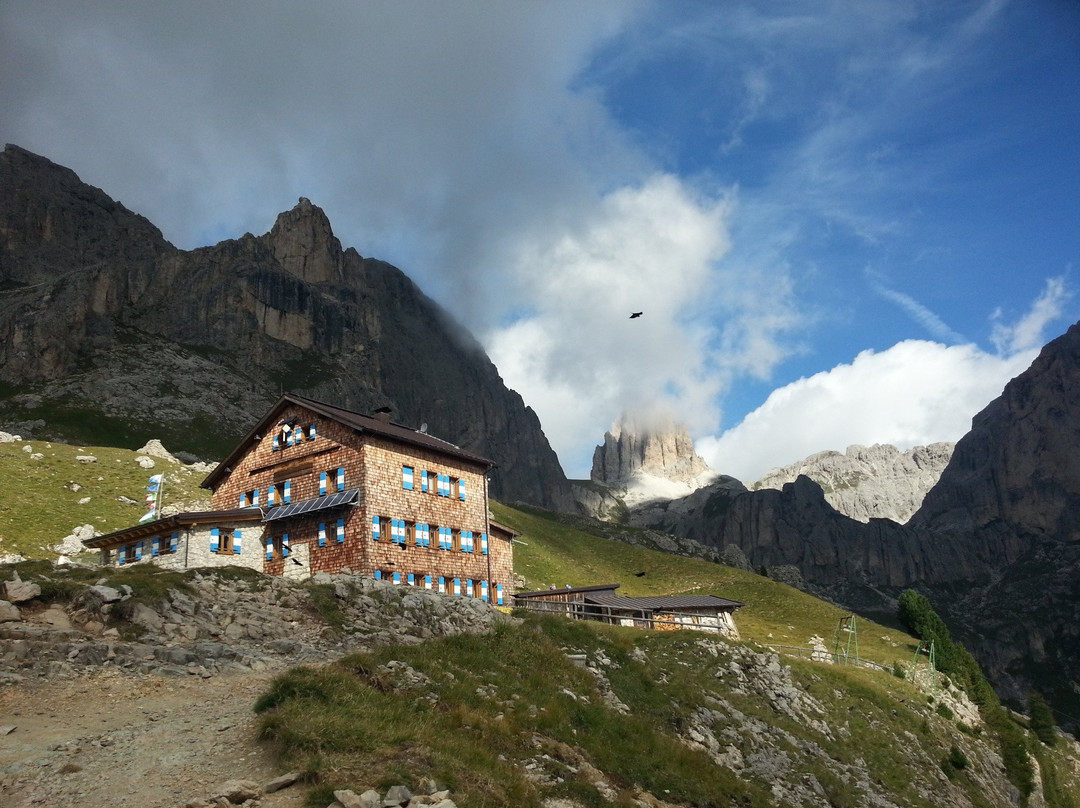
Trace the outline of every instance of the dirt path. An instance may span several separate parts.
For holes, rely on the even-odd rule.
[[[0,688],[0,726],[14,725],[17,729],[0,737],[0,807],[81,808],[177,808],[192,799],[209,797],[217,785],[229,779],[250,779],[261,785],[288,770],[275,763],[269,750],[255,742],[256,717],[251,708],[272,677],[271,673],[234,674],[208,678],[135,676],[104,670],[85,676]],[[283,808],[302,805],[302,788],[294,786],[262,798],[262,808]]]

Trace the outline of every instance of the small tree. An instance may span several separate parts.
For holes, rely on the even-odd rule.
[[[1033,691],[1029,694],[1027,702],[1029,717],[1029,728],[1046,746],[1055,746],[1057,739],[1053,713],[1045,698],[1037,692]]]

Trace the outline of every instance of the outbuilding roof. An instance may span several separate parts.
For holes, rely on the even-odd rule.
[[[421,431],[377,417],[358,413],[320,401],[293,394],[284,394],[239,442],[229,455],[211,472],[201,484],[202,488],[213,489],[238,462],[251,445],[256,436],[266,434],[283,408],[290,404],[301,406],[362,433],[366,432],[431,451],[459,460],[480,466],[486,471],[496,466],[494,461],[475,454]]]
[[[621,596],[609,591],[585,594],[584,603],[620,609],[630,609],[648,611],[711,608],[722,609],[738,609],[746,604],[711,595],[644,596],[640,597]]]
[[[220,511],[185,512],[131,526],[123,529],[82,541],[83,545],[89,548],[99,548],[122,543],[148,536],[158,535],[165,531],[211,521],[215,523],[246,522],[257,522],[263,520],[263,514],[257,506]]]

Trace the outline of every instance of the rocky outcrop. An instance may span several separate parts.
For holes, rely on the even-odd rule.
[[[340,246],[323,211],[306,199],[280,216],[268,234],[238,238],[186,253],[171,246],[151,223],[81,181],[73,172],[11,145],[0,156],[0,380],[6,388],[0,403],[0,425],[42,438],[136,447],[155,436],[182,453],[220,458],[283,391],[296,392],[364,413],[388,405],[395,421],[417,427],[427,422],[430,433],[497,462],[491,481],[492,496],[558,509],[573,508],[569,486],[532,410],[505,384],[477,341],[397,268]]]
[[[1080,323],[1045,347],[1030,368],[1007,385],[1002,395],[973,419],[973,430],[956,444],[951,460],[917,512],[906,525],[872,517],[865,525],[839,513],[827,502],[820,486],[804,475],[778,489],[743,492],[715,484],[653,514],[650,525],[725,551],[737,547],[754,568],[796,565],[808,588],[837,602],[869,612],[894,614],[896,595],[913,586],[927,596],[980,661],[1000,693],[1021,702],[1031,688],[1041,689],[1061,712],[1063,722],[1080,713],[1080,552],[1080,399]]]
[[[823,488],[826,501],[840,513],[862,522],[875,518],[889,519],[902,524],[908,521],[921,505],[926,493],[938,480],[951,456],[954,444],[943,442],[913,448],[904,452],[891,445],[879,444],[868,447],[853,444],[844,452],[826,451],[815,454],[798,463],[773,470],[749,486],[750,490],[778,489],[803,474],[816,482]]]
[[[640,474],[681,482],[689,482],[711,471],[706,462],[696,454],[693,443],[686,428],[670,419],[647,420],[625,413],[604,436],[604,443],[594,449],[591,480],[610,485],[627,482]]]

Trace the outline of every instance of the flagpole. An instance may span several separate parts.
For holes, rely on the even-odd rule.
[[[159,518],[162,505],[162,497],[165,479],[165,475],[163,473],[159,475],[161,480],[158,483],[158,489],[156,493],[156,497],[154,513],[154,519]]]

